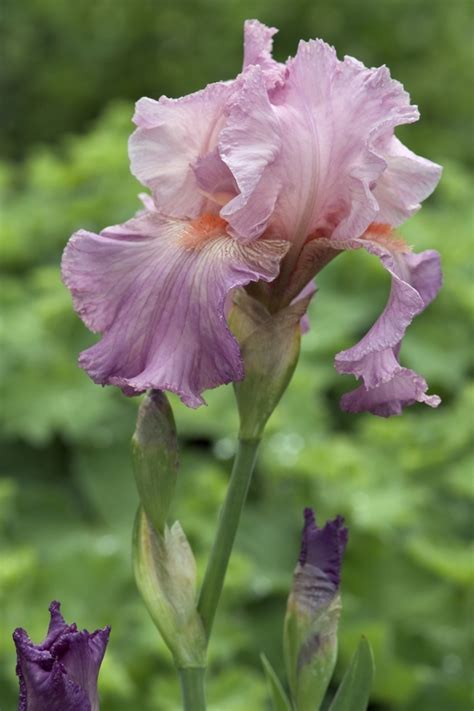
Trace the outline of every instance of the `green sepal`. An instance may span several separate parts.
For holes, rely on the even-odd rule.
[[[175,489],[178,470],[178,446],[176,429],[172,411],[166,396],[159,390],[150,390],[143,399],[138,412],[136,427],[132,440],[132,457],[136,483],[142,504],[149,519],[157,531],[163,534]]]
[[[266,656],[262,653],[260,656],[262,664],[264,669],[267,685],[272,702],[273,711],[292,711],[293,708],[289,700],[277,675]]]
[[[150,523],[144,510],[140,506],[135,523],[133,545],[133,563],[136,582],[149,612],[155,624],[173,655],[177,668],[205,667],[206,651],[206,638],[202,622],[196,606],[196,563],[191,549],[179,522],[175,522],[171,528],[165,527],[164,534],[157,533]]]
[[[346,671],[344,676],[332,703],[331,703],[329,711],[366,711],[369,701],[375,670],[373,655],[370,645],[365,637],[362,637],[349,667]]]
[[[300,322],[307,309],[310,297],[301,300],[272,315],[265,306],[242,290],[238,290],[234,296],[234,304],[229,317],[229,326],[239,342],[244,363],[245,375],[243,380],[234,384],[241,425],[240,438],[253,440],[261,438],[266,424],[289,383],[293,374],[299,357],[301,334]]]

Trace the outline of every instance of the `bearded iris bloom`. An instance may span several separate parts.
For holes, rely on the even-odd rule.
[[[69,625],[62,618],[59,602],[52,602],[49,608],[50,614],[50,622],[46,639],[37,646],[30,640],[25,630],[19,628],[15,630],[13,637],[17,652],[17,673],[20,683],[20,694],[18,711],[86,711],[99,711],[97,684],[99,670],[106,648],[110,632],[109,626],[91,633],[84,630],[79,632],[75,624]]]
[[[63,278],[72,293],[76,310],[90,330],[103,334],[100,341],[80,355],[80,364],[96,383],[117,385],[130,395],[150,388],[174,391],[190,408],[203,404],[203,390],[244,378],[244,369],[239,345],[226,324],[234,290],[244,287],[274,314],[311,289],[312,280],[330,260],[345,250],[364,249],[378,258],[391,276],[392,286],[386,309],[360,343],[336,356],[336,369],[362,380],[360,387],[342,398],[342,408],[352,412],[367,411],[384,416],[399,414],[404,406],[421,401],[435,408],[441,400],[428,394],[424,378],[399,364],[399,350],[407,325],[434,299],[442,283],[438,253],[431,250],[416,254],[392,231],[418,210],[440,179],[441,167],[409,151],[394,135],[395,126],[415,122],[419,115],[401,84],[391,79],[388,68],[369,69],[351,57],[339,61],[333,48],[319,40],[300,43],[295,57],[282,64],[271,57],[273,30],[254,20],[245,23],[244,68],[235,80],[216,83],[180,99],[140,99],[133,119],[137,127],[129,142],[132,172],[151,193],[143,196],[144,210],[125,224],[107,228],[98,235],[82,230],[73,235],[63,255]]]

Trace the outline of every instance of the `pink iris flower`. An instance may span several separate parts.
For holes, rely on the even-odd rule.
[[[107,228],[98,235],[82,230],[74,234],[65,250],[62,266],[64,281],[72,292],[75,308],[88,328],[103,335],[99,342],[81,354],[79,363],[96,383],[118,385],[129,395],[153,388],[175,392],[191,408],[203,404],[203,391],[245,376],[239,347],[226,322],[234,290],[256,281],[251,290],[274,313],[311,289],[314,275],[342,250],[364,249],[378,257],[391,276],[392,286],[386,309],[363,339],[354,347],[336,355],[336,370],[355,375],[362,384],[342,399],[342,408],[353,412],[368,411],[384,416],[400,413],[403,406],[421,401],[435,408],[441,400],[428,394],[424,378],[399,364],[399,348],[408,324],[434,299],[442,283],[439,256],[432,250],[414,254],[392,231],[416,211],[439,182],[441,167],[409,151],[394,135],[395,126],[416,121],[419,115],[401,84],[392,79],[387,68],[369,69],[350,56],[339,61],[333,48],[319,40],[300,43],[295,57],[282,64],[272,59],[272,37],[276,31],[254,20],[245,22],[244,68],[235,80],[216,83],[183,98],[139,99],[133,119],[137,127],[129,142],[131,171],[152,194],[142,196],[144,210],[125,224]]]

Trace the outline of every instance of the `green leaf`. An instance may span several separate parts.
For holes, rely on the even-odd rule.
[[[266,656],[262,653],[260,656],[265,673],[268,687],[272,699],[273,709],[275,711],[292,711],[292,706],[274,670]]]
[[[366,711],[369,700],[370,692],[374,675],[374,662],[371,648],[365,637],[362,637],[350,665],[345,674],[334,699],[330,707],[329,711]]]

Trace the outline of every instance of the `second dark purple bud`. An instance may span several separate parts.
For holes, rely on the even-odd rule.
[[[292,589],[288,601],[285,620],[284,639],[285,660],[292,697],[297,708],[302,710],[319,708],[325,694],[333,673],[337,655],[337,630],[341,607],[339,588],[343,555],[348,537],[348,531],[341,516],[329,521],[321,529],[317,525],[313,511],[307,507],[304,512],[304,519],[299,560],[294,572]]]

